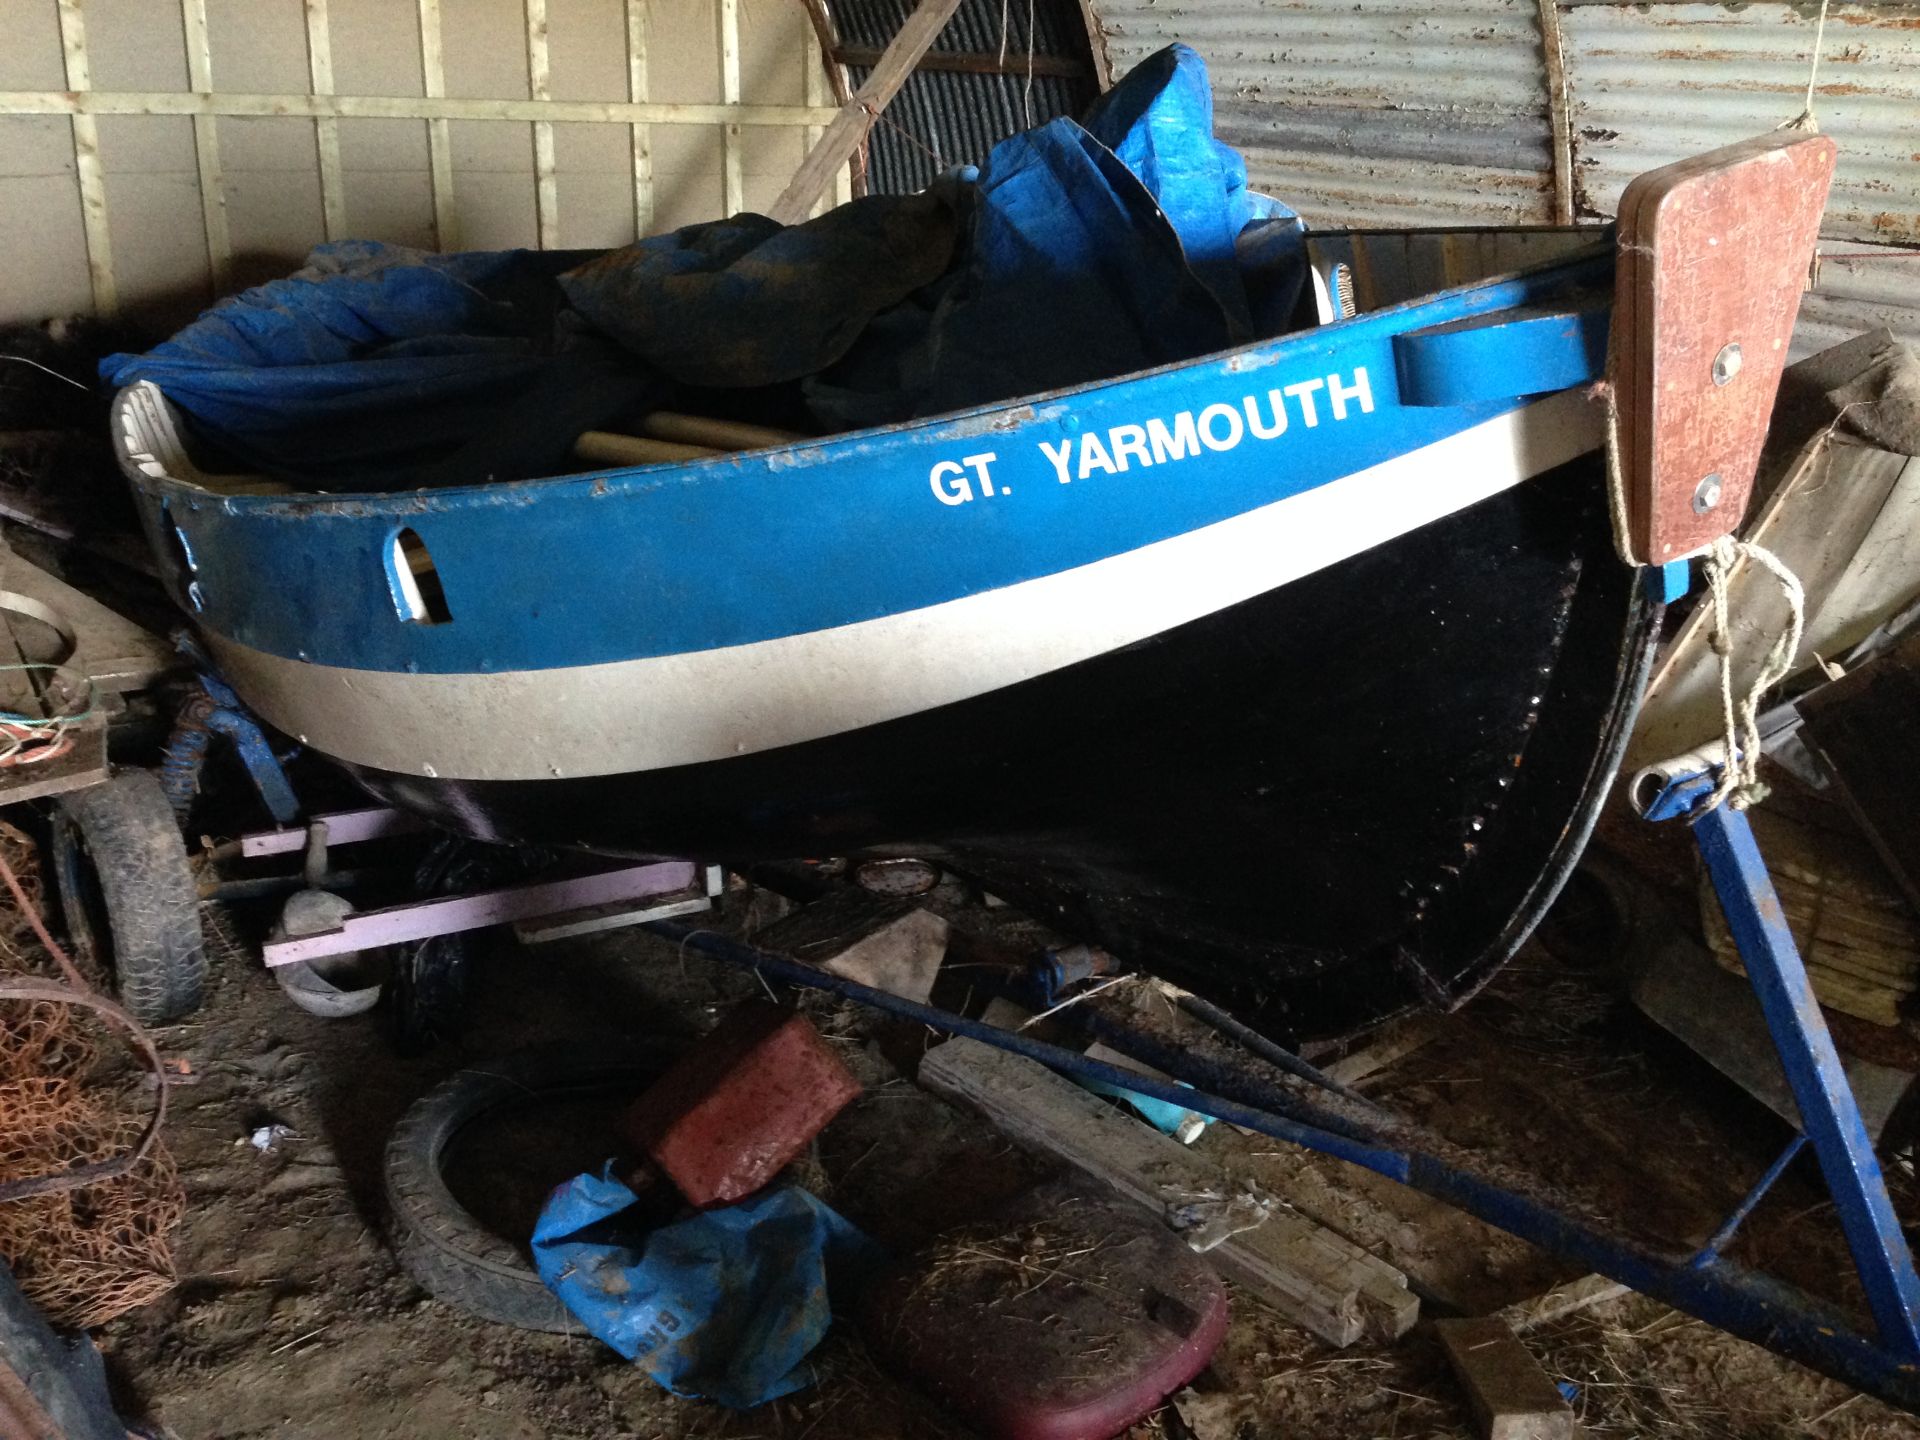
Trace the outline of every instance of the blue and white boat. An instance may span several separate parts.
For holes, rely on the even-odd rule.
[[[270,493],[197,470],[162,386],[141,380],[119,393],[113,431],[156,555],[225,677],[262,719],[348,770],[373,793],[465,835],[618,854],[669,853],[730,862],[825,854],[931,856],[1068,931],[1291,1034],[1345,1030],[1407,1006],[1471,994],[1526,938],[1580,852],[1614,772],[1644,681],[1660,604],[1616,550],[1599,402],[1616,280],[1610,235],[1544,231],[1310,235],[1305,246],[1320,324],[1184,362],[925,419],[694,460],[396,493]]]

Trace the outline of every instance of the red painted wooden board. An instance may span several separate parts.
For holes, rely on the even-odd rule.
[[[1778,131],[1649,172],[1631,182],[1620,203],[1612,373],[1620,411],[1620,455],[1626,485],[1631,553],[1642,563],[1663,563],[1698,551],[1738,526],[1746,507],[1814,248],[1837,150],[1827,137]],[[1716,503],[1696,503],[1707,477],[1718,476]]]

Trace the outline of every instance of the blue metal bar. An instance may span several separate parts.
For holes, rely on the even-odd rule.
[[[1723,911],[1774,1038],[1807,1135],[1819,1158],[1883,1344],[1906,1360],[1920,1362],[1920,1277],[1890,1201],[1880,1166],[1745,814],[1725,803],[1693,819],[1693,830]]]
[[[294,824],[300,813],[300,805],[285,772],[261,728],[241,707],[220,702],[216,694],[216,705],[206,719],[207,728],[230,739],[259,796],[277,824],[284,826]]]
[[[1245,1076],[1231,1087],[1252,1103],[1088,1059],[1079,1053],[869,987],[709,931],[671,921],[648,927],[679,944],[792,985],[828,991],[952,1034],[966,1035],[1026,1056],[1068,1075],[1098,1079],[1358,1164],[1449,1203],[1556,1254],[1564,1255],[1667,1304],[1907,1410],[1920,1414],[1920,1363],[1859,1333],[1849,1316],[1803,1292],[1720,1259],[1695,1268],[1683,1254],[1666,1253],[1598,1229],[1530,1187],[1487,1177],[1406,1142],[1420,1133],[1410,1125],[1394,1126],[1392,1142],[1358,1138],[1352,1117],[1316,1110],[1314,1103]],[[1176,1058],[1164,1068],[1177,1077],[1184,1068]]]
[[[1774,1184],[1807,1144],[1805,1132],[1798,1132],[1750,1190],[1747,1195],[1690,1261],[1690,1268],[1701,1268],[1713,1263],[1733,1238],[1739,1227],[1758,1205]]]
[[[1683,559],[1645,568],[1641,573],[1649,599],[1659,604],[1671,604],[1686,596],[1690,587],[1690,562]]]

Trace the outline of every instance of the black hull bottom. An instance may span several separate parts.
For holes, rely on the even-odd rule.
[[[963,703],[804,745],[667,771],[573,780],[470,783],[357,771],[378,795],[480,838],[732,861],[866,853],[932,855],[1049,922],[1223,1003],[1278,1033],[1341,1033],[1418,1003],[1450,1003],[1477,989],[1528,935],[1578,856],[1613,774],[1644,683],[1658,612],[1613,552],[1598,458],[1590,457],[1290,585],[1123,650]]]

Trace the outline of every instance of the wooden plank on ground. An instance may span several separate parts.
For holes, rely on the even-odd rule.
[[[1632,1288],[1600,1274],[1587,1274],[1542,1293],[1499,1310],[1497,1318],[1518,1335],[1629,1293]]]
[[[1436,1321],[1434,1329],[1467,1394],[1479,1434],[1490,1440],[1570,1440],[1574,1432],[1571,1407],[1545,1372],[1500,1319],[1485,1317]]]
[[[1439,1034],[1443,1027],[1442,1016],[1418,1013],[1393,1023],[1349,1053],[1319,1066],[1322,1073],[1337,1084],[1351,1086],[1383,1070],[1422,1047]]]
[[[962,1037],[935,1048],[921,1062],[918,1079],[924,1087],[978,1111],[1013,1139],[1077,1167],[1168,1218],[1197,1205],[1230,1203],[1239,1188],[1221,1166],[1133,1118],[1034,1061]],[[1392,1340],[1407,1332],[1418,1318],[1418,1302],[1400,1271],[1292,1211],[1277,1206],[1261,1224],[1230,1236],[1206,1253],[1227,1277],[1330,1344],[1343,1347],[1361,1339]]]
[[[797,224],[806,219],[837,171],[847,164],[882,111],[889,104],[958,7],[959,0],[920,0],[865,80],[826,128],[768,214],[781,224]]]

